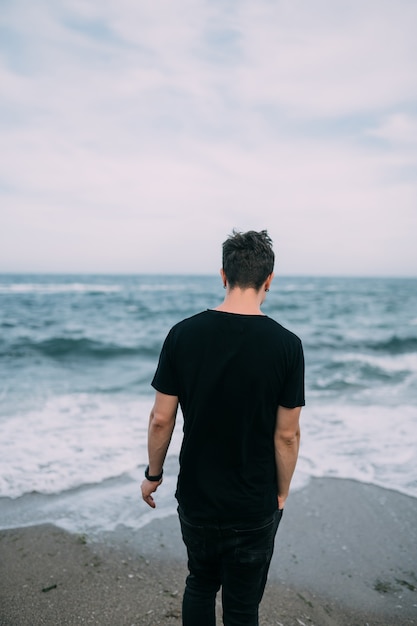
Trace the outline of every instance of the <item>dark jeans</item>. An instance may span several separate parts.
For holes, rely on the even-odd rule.
[[[277,529],[282,516],[282,511],[276,511],[273,516],[254,522],[243,522],[236,524],[222,524],[199,526],[190,522],[178,508],[183,539],[187,549],[189,574],[186,580],[186,586],[183,599],[183,626],[215,626],[215,602],[217,593],[222,586],[223,622],[225,626],[258,626],[258,610],[264,591],[274,547],[274,541]]]

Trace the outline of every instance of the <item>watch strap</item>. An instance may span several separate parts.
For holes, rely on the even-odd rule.
[[[160,471],[162,472],[158,475],[149,475],[149,465],[148,465],[145,470],[145,478],[150,481],[153,482],[159,482],[162,478],[163,474],[163,470]]]

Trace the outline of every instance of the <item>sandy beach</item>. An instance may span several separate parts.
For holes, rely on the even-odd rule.
[[[265,626],[398,626],[417,624],[417,499],[372,486],[341,479],[314,479],[306,488],[291,495],[278,534],[269,580],[260,613],[260,625]],[[151,522],[136,532],[120,526],[116,531],[93,537],[71,534],[52,525],[46,525],[4,530],[0,532],[0,626],[18,626],[94,624],[100,626],[151,626],[159,624],[177,626],[181,625],[181,601],[186,571],[186,559],[176,516]],[[217,622],[221,624],[220,605]]]

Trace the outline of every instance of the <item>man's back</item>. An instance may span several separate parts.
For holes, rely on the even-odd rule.
[[[269,317],[262,315],[245,315],[209,310],[180,322],[170,331],[163,348],[159,365],[152,384],[160,392],[178,396],[184,416],[184,436],[180,459],[181,466],[176,496],[187,517],[197,520],[231,520],[257,518],[272,514],[276,507],[277,484],[274,445],[274,433],[278,405],[297,407],[304,403],[302,379],[303,358],[300,340]]]

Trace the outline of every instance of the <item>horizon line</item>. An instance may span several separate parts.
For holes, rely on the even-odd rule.
[[[168,276],[175,277],[179,276],[196,277],[214,277],[218,276],[218,272],[184,272],[180,271],[176,272],[166,272],[112,271],[90,271],[84,270],[72,271],[68,270],[58,271],[48,270],[50,271],[16,270],[6,271],[0,270],[0,276],[86,276],[118,276],[123,277],[132,276]],[[354,278],[371,279],[417,279],[417,274],[385,274],[381,273],[375,274],[350,274],[346,273],[334,274],[316,273],[312,274],[304,273],[289,273],[279,274],[275,273],[275,279],[284,278],[343,278],[350,279]]]

